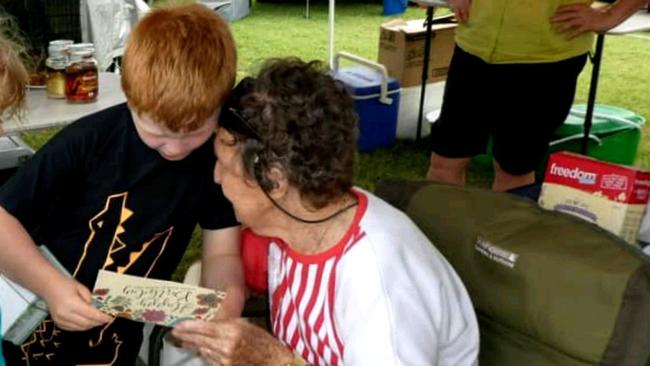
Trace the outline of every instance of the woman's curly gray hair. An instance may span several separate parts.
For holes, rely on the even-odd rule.
[[[266,60],[255,79],[247,78],[238,85],[223,109],[235,109],[256,136],[233,132],[242,145],[241,154],[246,171],[267,192],[277,184],[265,173],[273,167],[279,167],[286,175],[290,184],[298,189],[302,197],[316,208],[321,208],[333,199],[340,197],[351,188],[356,165],[357,117],[353,102],[344,85],[332,78],[327,67],[318,61],[304,62],[296,58]]]

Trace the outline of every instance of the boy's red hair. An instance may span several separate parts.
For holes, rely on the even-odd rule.
[[[138,23],[131,34],[124,53],[122,85],[130,107],[139,114],[144,114],[159,124],[173,132],[188,132],[200,128],[208,117],[214,114],[232,88],[236,73],[236,52],[233,38],[226,23],[215,13],[202,4],[155,8]]]

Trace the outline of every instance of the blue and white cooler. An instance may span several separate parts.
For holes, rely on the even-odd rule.
[[[385,66],[345,52],[340,52],[335,55],[333,69],[335,78],[345,84],[355,102],[356,111],[359,117],[358,125],[359,129],[358,147],[359,151],[370,151],[378,148],[389,147],[395,143],[400,100],[400,87],[398,81],[393,78],[389,78]],[[342,57],[364,66],[339,68],[339,62]]]

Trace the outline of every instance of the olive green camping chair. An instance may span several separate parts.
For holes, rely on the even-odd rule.
[[[378,185],[377,194],[406,213],[421,229],[453,266],[463,281],[473,302],[479,322],[481,337],[480,365],[485,366],[583,366],[592,365],[615,366],[645,366],[650,358],[650,263],[640,249],[593,225],[562,213],[543,210],[533,201],[508,194],[473,188],[462,188],[422,182],[386,181]]]

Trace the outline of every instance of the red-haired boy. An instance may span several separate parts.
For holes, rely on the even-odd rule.
[[[0,189],[0,271],[41,296],[48,302],[51,315],[20,348],[3,343],[8,365],[78,365],[83,364],[134,365],[142,337],[141,324],[122,319],[114,319],[91,307],[89,291],[101,269],[145,277],[168,279],[181,259],[197,223],[203,228],[203,285],[228,290],[221,316],[239,316],[244,303],[243,280],[239,258],[239,227],[231,206],[211,178],[215,159],[212,150],[212,139],[220,106],[235,80],[236,56],[234,42],[227,26],[218,16],[202,5],[188,5],[152,10],[133,30],[124,54],[122,85],[128,102],[81,119],[64,129],[52,139]],[[70,278],[61,274],[39,254],[35,243],[47,246],[74,277]]]

